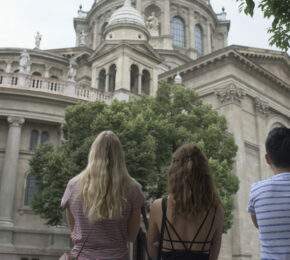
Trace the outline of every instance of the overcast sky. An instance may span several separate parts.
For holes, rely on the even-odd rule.
[[[42,36],[41,49],[49,49],[69,47],[75,46],[75,35],[73,25],[73,17],[77,17],[77,12],[81,3],[84,11],[88,11],[95,0],[4,0],[0,0],[0,47],[11,47],[34,48],[34,37],[38,30]],[[268,43],[268,39],[267,28],[270,27],[271,21],[264,19],[260,11],[256,10],[254,18],[249,17],[239,12],[238,3],[234,0],[211,0],[211,5],[216,12],[220,14],[223,5],[227,13],[227,18],[231,20],[231,26],[228,41],[229,45],[234,44],[261,48],[278,50],[274,47],[271,47]]]

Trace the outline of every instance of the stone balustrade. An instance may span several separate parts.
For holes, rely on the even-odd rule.
[[[72,81],[62,81],[57,79],[40,77],[27,74],[15,73],[8,73],[0,72],[0,88],[6,88],[23,89],[33,91],[42,92],[74,98],[81,100],[93,102],[96,101],[103,101],[109,104],[112,98],[112,93],[103,92],[96,89],[83,87],[79,85]]]

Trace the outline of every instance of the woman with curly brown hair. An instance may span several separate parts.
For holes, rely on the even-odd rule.
[[[158,199],[154,201],[151,207],[148,235],[148,250],[151,257],[166,260],[182,259],[183,260],[213,260],[218,259],[221,243],[223,220],[223,209],[221,203],[217,194],[214,180],[208,164],[208,160],[199,148],[193,144],[188,144],[182,146],[174,153],[168,175],[169,196],[162,199]]]

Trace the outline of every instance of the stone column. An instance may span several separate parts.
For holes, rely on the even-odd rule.
[[[162,12],[162,16],[163,20],[161,24],[162,28],[161,32],[161,36],[163,39],[163,48],[166,49],[172,49],[172,42],[171,27],[171,23],[170,4],[170,0],[164,0],[164,11]]]
[[[8,117],[9,127],[6,149],[5,153],[3,170],[2,174],[0,190],[0,225],[13,226],[13,215],[14,197],[15,193],[18,163],[19,152],[21,135],[21,128],[24,122],[24,118],[16,117]]]
[[[270,166],[267,166],[265,159],[266,150],[265,149],[265,142],[267,137],[267,133],[266,120],[269,113],[269,104],[266,102],[256,97],[254,100],[254,104],[256,115],[257,138],[257,140],[259,145],[260,167],[260,179],[266,179],[270,177],[267,173],[270,172],[266,169]]]
[[[44,77],[49,78],[50,76],[50,69],[53,67],[49,65],[45,65],[45,70]]]
[[[188,47],[192,49],[196,48],[195,47],[195,43],[194,34],[195,24],[196,22],[194,16],[194,12],[195,11],[191,10],[189,12],[189,33],[188,37],[189,41],[189,45]]]
[[[105,87],[105,92],[108,92],[109,90],[109,73],[106,72],[106,76]],[[108,71],[108,69],[105,70]]]
[[[12,61],[10,60],[6,62],[6,71],[7,73],[11,73],[12,71]]]
[[[211,27],[209,22],[207,22],[206,25],[207,37],[206,37],[207,53],[204,54],[208,54],[212,52],[211,45]]]
[[[142,91],[141,92],[142,88],[142,73],[139,73],[138,78],[138,94],[141,95]]]

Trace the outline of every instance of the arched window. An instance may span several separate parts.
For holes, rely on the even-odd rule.
[[[15,85],[16,86],[18,82],[18,78],[15,76],[13,76],[11,80],[11,85]],[[18,69],[14,71],[14,73],[18,73],[20,71]]]
[[[172,27],[173,45],[174,45],[182,47],[185,47],[185,24],[182,18],[176,16],[172,18]]]
[[[109,24],[107,22],[103,24],[101,28],[101,43],[104,42],[105,38],[104,40],[104,32],[106,28],[106,26]]]
[[[36,181],[34,177],[30,172],[27,176],[26,180],[25,191],[24,204],[25,206],[29,206],[30,205],[34,194],[38,192],[38,188],[36,186]]]
[[[116,76],[116,65],[114,64],[110,66],[109,71],[109,92],[114,92],[115,88]]]
[[[132,93],[137,94],[138,94],[138,83],[139,73],[139,69],[136,65],[132,65],[131,67],[130,78],[130,89]]]
[[[202,29],[200,25],[196,25],[195,28],[195,45],[196,49],[199,54],[203,54],[204,53],[203,44],[203,36]]]
[[[2,84],[3,80],[3,76],[1,74],[0,76],[0,86]],[[0,73],[3,72],[5,71],[2,69],[0,69]]]
[[[36,71],[37,72],[33,72],[32,74],[33,76],[37,76],[41,77],[43,75],[41,73]]]
[[[271,131],[272,130],[275,128],[286,127],[286,126],[279,122],[274,123],[271,127]]]
[[[150,95],[150,74],[148,70],[143,70],[142,77],[142,93],[145,94]]]
[[[31,131],[30,144],[30,148],[29,148],[31,151],[34,150],[38,143],[38,132],[37,130],[33,130]]]
[[[105,69],[102,69],[99,73],[99,80],[98,89],[104,91],[105,91],[106,79],[106,73]]]
[[[43,131],[41,134],[41,137],[40,144],[43,145],[48,141],[49,137],[49,135],[47,131]]]
[[[57,86],[58,88],[57,82],[53,81],[49,83],[49,90],[53,91],[57,91]],[[58,80],[58,77],[54,75],[53,74],[50,78],[54,80]]]

